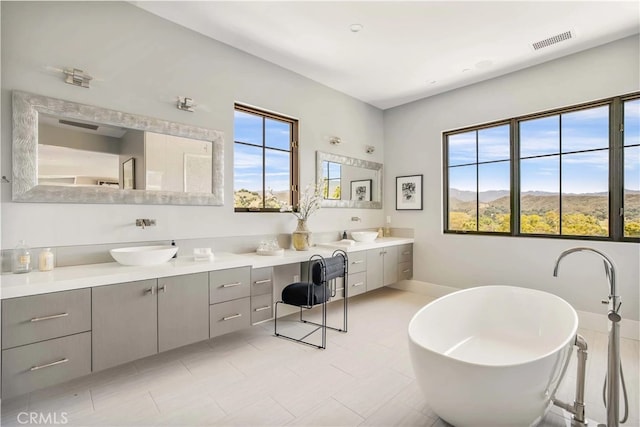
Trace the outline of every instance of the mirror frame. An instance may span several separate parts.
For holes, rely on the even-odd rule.
[[[223,132],[140,115],[132,114],[14,90],[12,95],[13,111],[12,148],[12,200],[19,202],[139,204],[196,205],[207,205],[222,206],[224,202],[224,143]],[[212,142],[212,193],[189,193],[165,191],[129,190],[101,187],[74,187],[51,185],[38,185],[38,117],[40,113],[134,129]]]
[[[322,162],[327,161],[337,163],[348,166],[367,169],[371,169],[376,171],[376,178],[378,182],[377,188],[372,194],[372,198],[376,198],[376,201],[333,200],[329,200],[323,199],[321,206],[326,207],[355,208],[382,209],[383,183],[383,165],[380,163],[329,153],[318,151],[316,153],[316,182],[321,182],[323,178],[322,175]]]

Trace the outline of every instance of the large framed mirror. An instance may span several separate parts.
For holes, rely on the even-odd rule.
[[[12,200],[22,202],[150,204],[204,205],[223,205],[224,157],[224,141],[222,132],[145,116],[127,113],[14,90],[12,98],[13,106],[13,167]]]
[[[382,181],[383,165],[380,163],[318,151],[316,151],[316,181],[322,183],[324,198],[322,202],[323,207],[365,208],[382,209]]]

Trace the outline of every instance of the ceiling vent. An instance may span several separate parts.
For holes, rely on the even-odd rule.
[[[553,45],[570,39],[573,37],[571,31],[567,31],[562,33],[561,33],[543,40],[533,43],[532,46],[534,50],[539,50]]]

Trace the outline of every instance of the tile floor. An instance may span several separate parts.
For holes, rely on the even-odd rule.
[[[407,346],[407,325],[413,314],[432,299],[426,296],[385,288],[349,299],[349,333],[328,332],[328,349],[319,350],[274,337],[271,322],[114,368],[24,396],[2,402],[2,426],[24,425],[26,415],[18,416],[22,411],[48,415],[50,424],[65,424],[71,426],[203,426],[424,426],[447,427],[447,423],[437,417],[422,397],[412,373]],[[592,331],[579,330],[589,343],[587,409],[588,418],[604,422],[605,412],[600,397],[606,358],[606,335]],[[623,339],[622,354],[631,405],[630,417],[625,426],[640,426],[638,403],[639,391],[639,341]],[[573,361],[558,397],[566,401],[573,401],[576,365]],[[539,425],[547,427],[566,426],[570,424],[559,408],[553,408]],[[284,321],[282,326],[289,331],[298,330],[298,324]]]

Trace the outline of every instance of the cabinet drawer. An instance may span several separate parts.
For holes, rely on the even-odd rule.
[[[348,296],[350,297],[364,293],[367,289],[366,282],[366,272],[360,272],[358,273],[349,274],[348,281]]]
[[[272,272],[272,267],[266,267],[264,268],[251,269],[251,290],[250,292],[251,296],[257,295],[261,295],[272,294],[273,287]]]
[[[399,262],[411,262],[413,259],[413,244],[403,244],[405,245],[400,245],[398,248],[398,258]]]
[[[91,373],[91,332],[77,334],[2,351],[2,398],[4,399],[22,394]]]
[[[251,297],[251,322],[252,324],[260,322],[271,319],[273,316],[273,300],[272,295],[270,292],[269,294],[259,295]]]
[[[398,280],[407,280],[412,278],[413,276],[412,266],[412,262],[402,262],[398,264]]]
[[[247,297],[226,302],[215,304],[210,306],[210,337],[218,336],[251,326],[250,311],[250,298]]]
[[[212,304],[250,296],[250,287],[251,267],[236,268],[209,272],[210,300],[211,305]]]
[[[2,304],[2,348],[5,349],[86,331],[91,330],[91,288],[52,293],[4,300]]]
[[[366,251],[360,251],[358,252],[350,252],[348,255],[348,272],[349,274],[361,272],[366,271],[367,263]]]

